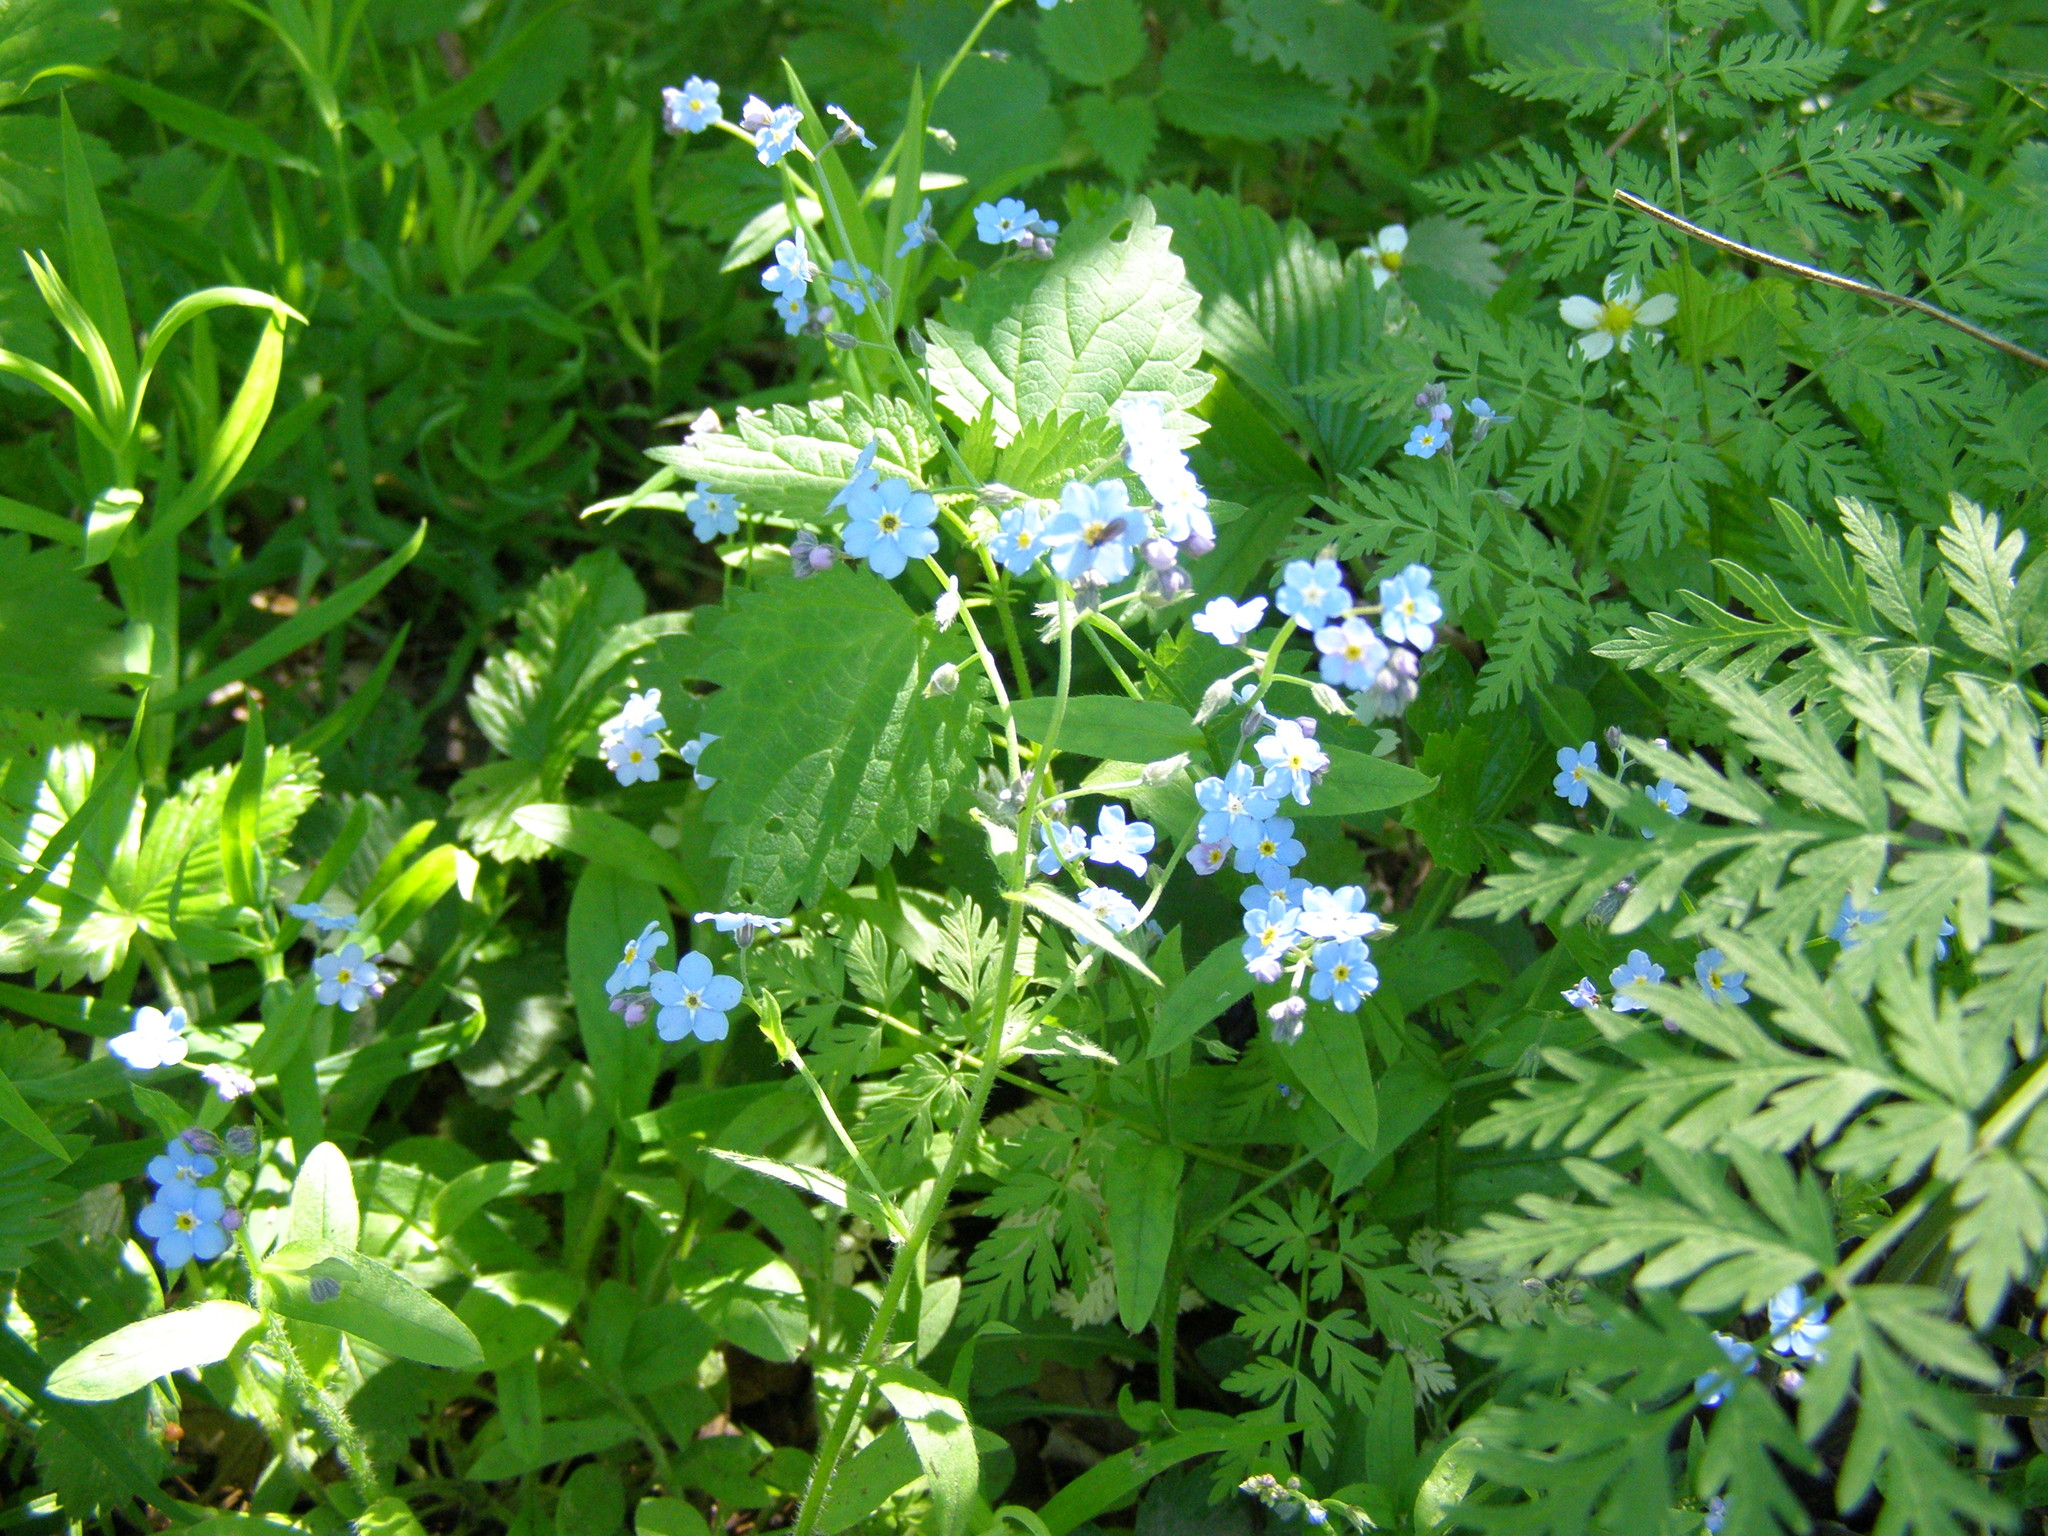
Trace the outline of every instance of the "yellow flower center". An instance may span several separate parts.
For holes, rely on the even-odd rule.
[[[1352,970],[1348,964],[1341,962],[1332,967],[1330,974],[1334,982],[1341,983],[1348,981]]]
[[[1272,840],[1268,839],[1260,842],[1257,849],[1262,856],[1271,857],[1277,855],[1277,845]]]
[[[1597,328],[1618,336],[1629,330],[1635,322],[1637,306],[1632,303],[1616,300],[1608,300],[1602,304]]]
[[[878,520],[878,526],[883,534],[895,534],[902,526],[900,518],[892,513],[883,513]]]
[[[1404,258],[1404,252],[1395,250],[1385,250],[1378,253],[1378,258],[1382,266],[1390,272],[1398,271],[1402,266]]]
[[[701,994],[694,992],[686,992],[684,998],[684,1005],[687,1009],[696,1010],[702,1006]]]
[[[1347,660],[1354,661],[1361,660],[1363,653],[1363,646],[1356,641],[1348,643],[1345,647],[1343,654]]]
[[[354,974],[351,968],[345,966],[338,969],[335,975],[335,980],[340,984],[345,986],[354,983]]]
[[[177,1213],[175,1220],[176,1225],[180,1231],[191,1231],[197,1228],[199,1221],[194,1213],[188,1211]]]

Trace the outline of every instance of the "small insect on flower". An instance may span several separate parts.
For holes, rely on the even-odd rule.
[[[1341,571],[1334,560],[1324,558],[1316,561],[1294,560],[1285,566],[1277,601],[1279,611],[1295,618],[1301,627],[1313,629],[1340,618],[1351,606],[1351,594],[1343,583]]]
[[[1273,733],[1259,740],[1256,751],[1266,771],[1263,786],[1271,794],[1291,797],[1299,804],[1308,806],[1317,777],[1330,766],[1330,759],[1298,720],[1277,721]]]
[[[1094,886],[1081,893],[1080,904],[1095,915],[1110,932],[1118,934],[1127,933],[1137,928],[1141,920],[1139,909],[1126,895],[1108,886]]]
[[[698,766],[704,749],[721,738],[716,733],[704,732],[682,745],[678,752],[684,763],[693,769],[693,782],[698,789],[708,790],[716,785],[717,779],[702,772]]]
[[[722,117],[719,100],[720,86],[715,82],[691,75],[681,88],[667,87],[662,90],[664,128],[671,134],[702,132],[717,124]]]
[[[1433,574],[1427,566],[1411,563],[1397,575],[1381,582],[1380,593],[1382,606],[1381,629],[1390,641],[1411,646],[1418,651],[1427,652],[1434,645],[1434,626],[1442,620],[1444,610],[1433,585]]]
[[[214,1173],[217,1167],[215,1158],[194,1147],[182,1135],[168,1140],[165,1152],[150,1159],[145,1171],[151,1181],[162,1188],[176,1185],[193,1186]]]
[[[900,260],[913,250],[938,241],[938,235],[932,220],[932,200],[925,197],[916,216],[902,226],[906,238],[895,254]]]
[[[1580,1009],[1588,1009],[1599,1004],[1602,995],[1594,986],[1590,977],[1583,977],[1573,986],[1560,994],[1570,1006]]]
[[[1375,678],[1388,659],[1388,648],[1366,619],[1353,616],[1317,629],[1314,633],[1315,646],[1320,653],[1319,668],[1323,680],[1335,686],[1363,690],[1371,687]]]
[[[347,931],[357,926],[359,919],[355,914],[341,914],[330,912],[318,903],[297,903],[286,906],[287,915],[298,920],[311,923],[317,932]]]
[[[661,1005],[655,1019],[656,1032],[663,1041],[678,1041],[690,1035],[706,1043],[725,1038],[728,1032],[727,1011],[739,1002],[744,988],[736,978],[716,973],[707,957],[695,952],[682,956],[675,970],[655,973],[649,987],[655,1001]]]
[[[1427,459],[1448,447],[1451,441],[1451,434],[1447,424],[1431,421],[1417,424],[1411,431],[1403,450],[1406,455]]]
[[[1371,242],[1361,248],[1361,253],[1370,270],[1373,285],[1376,291],[1398,275],[1403,265],[1409,236],[1405,226],[1393,223],[1380,229]]]
[[[1585,807],[1590,793],[1589,774],[1599,769],[1598,750],[1595,742],[1587,741],[1579,749],[1559,748],[1555,758],[1559,771],[1553,778],[1553,791],[1574,807]]]
[[[842,538],[848,555],[865,559],[873,573],[889,581],[900,575],[911,559],[923,559],[938,550],[938,537],[931,527],[937,516],[936,502],[928,493],[914,489],[907,481],[891,477],[872,489],[854,489],[847,502],[849,519]]]
[[[1623,990],[1633,984],[1646,990],[1664,980],[1666,972],[1664,967],[1651,961],[1645,950],[1634,949],[1629,952],[1625,963],[1611,971],[1610,984],[1616,994],[1612,1009],[1617,1012],[1642,1011],[1647,1005],[1636,996],[1624,995]]]
[[[366,958],[360,945],[351,942],[337,952],[318,956],[313,963],[313,972],[318,981],[315,998],[323,1005],[339,1005],[345,1013],[358,1011],[366,997],[380,995],[385,979],[378,967]]]
[[[1709,997],[1717,1002],[1739,1004],[1747,1002],[1751,996],[1743,985],[1747,972],[1726,970],[1726,957],[1719,948],[1707,948],[1697,957],[1695,967],[1696,980]]]
[[[1369,959],[1366,945],[1358,939],[1324,942],[1316,946],[1313,956],[1313,970],[1309,980],[1310,995],[1318,1000],[1331,1002],[1340,1012],[1356,1012],[1365,997],[1377,989],[1379,981],[1377,969]]]
[[[1600,302],[1579,294],[1560,300],[1559,317],[1570,327],[1584,332],[1575,345],[1588,361],[1600,360],[1618,348],[1624,354],[1633,350],[1639,328],[1645,342],[1653,344],[1662,338],[1656,328],[1674,317],[1679,303],[1674,295],[1665,293],[1644,299],[1640,284],[1633,279],[1623,280],[1620,274],[1610,273],[1604,280]]]
[[[1825,1358],[1822,1345],[1831,1331],[1826,1322],[1828,1310],[1818,1299],[1810,1302],[1799,1285],[1793,1283],[1773,1296],[1767,1307],[1772,1349],[1802,1359],[1819,1361]]]
[[[1147,855],[1155,847],[1156,833],[1151,824],[1144,821],[1128,822],[1124,806],[1110,803],[1101,809],[1098,819],[1098,831],[1090,840],[1087,858],[1091,863],[1123,867],[1136,877],[1143,879],[1148,871]]]
[[[1106,586],[1126,579],[1133,569],[1133,550],[1150,536],[1150,520],[1142,510],[1131,508],[1126,487],[1121,479],[1091,485],[1078,481],[1069,482],[1062,490],[1059,509],[1047,522],[1042,533],[1054,571],[1072,584],[1089,577]]]
[[[668,942],[668,936],[658,921],[649,921],[639,934],[625,943],[620,960],[604,985],[608,996],[616,996],[627,989],[645,987],[651,975],[655,956]]]
[[[132,1070],[147,1071],[180,1063],[186,1059],[189,1043],[183,1038],[187,1025],[187,1015],[180,1005],[165,1012],[150,1005],[134,1010],[129,1031],[108,1040],[108,1051]]]
[[[607,766],[622,786],[654,781],[659,778],[659,754],[663,743],[658,736],[635,730],[626,730],[603,743],[600,750]]]
[[[204,1263],[220,1256],[228,1245],[228,1234],[221,1222],[226,1210],[224,1197],[218,1188],[173,1183],[158,1190],[155,1198],[138,1212],[136,1230],[154,1241],[157,1260],[166,1271],[174,1270],[194,1259]]]
[[[1218,643],[1225,646],[1240,646],[1257,628],[1267,612],[1268,602],[1264,597],[1256,597],[1244,603],[1238,603],[1227,597],[1219,597],[1210,601],[1191,621],[1193,629],[1209,635]]]

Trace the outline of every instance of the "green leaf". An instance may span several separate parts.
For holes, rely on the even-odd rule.
[[[0,535],[0,644],[10,661],[0,672],[0,707],[125,715],[129,710],[110,689],[123,667],[118,611],[105,601],[94,582],[70,568],[74,562],[65,548],[47,546],[32,550],[26,536]]]
[[[1125,1329],[1135,1335],[1150,1325],[1157,1307],[1175,1237],[1185,1156],[1177,1147],[1149,1140],[1123,1144],[1105,1162],[1101,1182],[1115,1272],[1119,1317]]]
[[[1270,1442],[1283,1439],[1303,1428],[1300,1424],[1251,1418],[1233,1425],[1195,1428],[1157,1442],[1145,1442],[1106,1458],[1066,1484],[1037,1511],[1048,1536],[1066,1536],[1084,1523],[1127,1504],[1153,1477],[1194,1457],[1224,1453],[1252,1454]]]
[[[787,1364],[799,1358],[809,1340],[810,1312],[801,1281],[789,1264],[758,1239],[740,1232],[718,1231],[700,1240],[678,1277],[678,1290],[704,1324],[720,1338],[762,1358]]]
[[[167,1375],[225,1360],[263,1317],[257,1310],[238,1301],[214,1300],[134,1322],[92,1343],[55,1367],[44,1386],[51,1396],[77,1401],[104,1402],[124,1397]]]
[[[1343,747],[1332,746],[1325,749],[1332,762],[1320,783],[1315,787],[1309,807],[1290,807],[1294,817],[1361,816],[1407,803],[1435,789],[1438,780],[1406,766]]]
[[[473,1369],[483,1364],[482,1351],[467,1326],[439,1300],[377,1260],[318,1240],[293,1240],[273,1252],[264,1263],[264,1279],[274,1308],[286,1317],[339,1328],[392,1355],[448,1368]],[[340,1293],[325,1301],[314,1301],[309,1288],[315,1277],[338,1281]]]
[[[681,906],[693,910],[702,909],[709,899],[685,866],[640,828],[609,813],[586,807],[556,804],[534,804],[515,811],[513,820],[522,831],[556,848],[583,857],[633,879],[667,888]]]
[[[318,1143],[298,1168],[289,1205],[288,1241],[325,1243],[341,1249],[354,1249],[359,1239],[360,1219],[351,1168],[346,1157],[333,1142]]]
[[[1140,197],[1104,214],[1082,219],[1061,235],[1053,261],[1008,263],[973,279],[964,298],[949,300],[930,327],[929,373],[942,404],[969,423],[991,408],[999,440],[1008,441],[1027,420],[1066,413],[1110,419],[1118,401],[1131,397],[1157,399],[1166,409],[1169,428],[1192,436],[1201,426],[1189,413],[1213,382],[1198,367],[1202,339],[1194,323],[1198,299],[1150,203]]]
[[[1152,1059],[1168,1054],[1193,1037],[1203,1027],[1252,990],[1252,979],[1244,966],[1240,942],[1232,940],[1212,951],[1168,993],[1157,1012],[1145,1058]]]
[[[1069,0],[1041,17],[1037,33],[1040,53],[1054,69],[1083,86],[1103,86],[1125,76],[1144,59],[1148,45],[1137,0]]]
[[[902,1237],[907,1236],[900,1217],[893,1211],[884,1209],[869,1191],[824,1170],[712,1147],[706,1149],[710,1155],[727,1163],[811,1195],[839,1209],[848,1211],[877,1227]]]
[[[937,1510],[939,1536],[961,1536],[979,1487],[979,1461],[972,1427],[962,1404],[934,1382],[904,1365],[891,1365],[876,1372],[876,1387],[896,1412],[928,1480]]]
[[[1307,1090],[1357,1144],[1371,1150],[1378,1140],[1378,1110],[1371,1072],[1371,1064],[1358,1017],[1314,1009],[1300,1038],[1286,1050],[1286,1059]]]
[[[739,597],[719,629],[704,675],[722,686],[704,708],[703,727],[722,738],[705,749],[700,767],[716,780],[705,813],[717,827],[712,852],[732,859],[728,895],[754,910],[780,912],[850,881],[862,858],[877,866],[932,827],[986,745],[975,686],[927,699],[924,688],[936,666],[966,660],[967,644],[912,612],[891,587],[868,574],[840,568],[803,582],[782,579]]]
[[[1161,69],[1160,115],[1168,122],[1198,136],[1231,138],[1258,142],[1312,138],[1334,132],[1348,116],[1344,103],[1321,86],[1293,76],[1276,64],[1251,62],[1236,53],[1229,28],[1212,24],[1184,34],[1167,53]]]
[[[1084,695],[1069,697],[1060,724],[1058,749],[1104,760],[1146,764],[1203,748],[1205,738],[1184,709],[1161,701],[1135,699],[1120,695]],[[1010,714],[1021,737],[1042,742],[1048,739],[1057,700],[1050,696],[1039,696],[1013,703]]]
[[[368,1506],[353,1522],[353,1536],[426,1536],[418,1518],[403,1499],[394,1496],[377,1500]]]
[[[832,498],[845,487],[859,453],[871,439],[879,445],[874,464],[878,472],[922,483],[922,466],[940,450],[915,406],[882,396],[866,402],[834,397],[801,407],[777,404],[764,411],[742,409],[729,430],[692,436],[682,444],[651,449],[648,456],[690,478],[738,496],[753,511],[806,520],[822,519]]]
[[[702,1514],[684,1499],[673,1497],[653,1497],[640,1500],[634,1512],[634,1536],[709,1536],[709,1529]],[[826,1527],[826,1536],[832,1536],[832,1528]]]
[[[137,362],[132,325],[110,236],[101,210],[83,142],[76,129],[67,101],[60,100],[61,165],[66,215],[66,241],[71,283],[85,312],[112,355],[113,366],[123,381],[133,377]]]
[[[923,1468],[901,1419],[886,1428],[840,1466],[832,1479],[818,1527],[823,1536],[835,1536],[874,1514],[890,1497],[918,1478]]]
[[[1391,28],[1386,18],[1362,0],[1225,0],[1225,24],[1234,36],[1238,50],[1254,60],[1275,62],[1343,95],[1365,86],[1386,70],[1391,61]]]
[[[1156,113],[1148,100],[1139,96],[1112,97],[1102,93],[1079,96],[1073,104],[1079,126],[1089,145],[1115,175],[1127,184],[1137,182],[1150,160],[1160,132]]]
[[[1157,984],[1160,980],[1150,967],[1091,911],[1048,884],[1033,882],[1020,892],[1005,892],[1005,899],[1019,902],[1059,924],[1087,944],[1100,948]]]
[[[267,761],[263,712],[259,705],[251,709],[244,729],[242,759],[230,781],[222,808],[219,837],[221,863],[229,899],[237,906],[255,908],[264,902],[267,887],[266,870],[260,844],[260,825]]]

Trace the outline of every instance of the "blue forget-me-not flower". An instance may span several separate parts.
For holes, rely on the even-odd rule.
[[[1559,771],[1553,778],[1553,791],[1574,807],[1585,807],[1590,793],[1590,784],[1586,776],[1599,768],[1597,745],[1588,740],[1579,749],[1559,748],[1555,758]]]

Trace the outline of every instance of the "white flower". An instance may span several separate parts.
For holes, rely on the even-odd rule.
[[[1362,253],[1369,268],[1375,290],[1379,289],[1398,274],[1404,262],[1409,235],[1404,225],[1392,224],[1382,228],[1370,243],[1362,248]]]
[[[228,1064],[210,1064],[199,1068],[201,1077],[213,1086],[221,1100],[230,1102],[254,1092],[256,1085],[254,1077]]]
[[[1676,296],[1665,292],[1645,299],[1639,284],[1631,278],[1624,283],[1619,274],[1610,273],[1604,280],[1602,301],[1576,294],[1559,301],[1559,317],[1568,325],[1585,333],[1575,344],[1589,362],[1605,357],[1617,347],[1625,354],[1633,350],[1636,329],[1641,327],[1645,341],[1653,344],[1661,338],[1655,328],[1672,319],[1678,307]]]
[[[108,1041],[108,1051],[132,1070],[146,1071],[183,1062],[189,1046],[183,1037],[187,1024],[185,1009],[175,1006],[167,1012],[146,1005],[134,1011],[129,1031]]]

